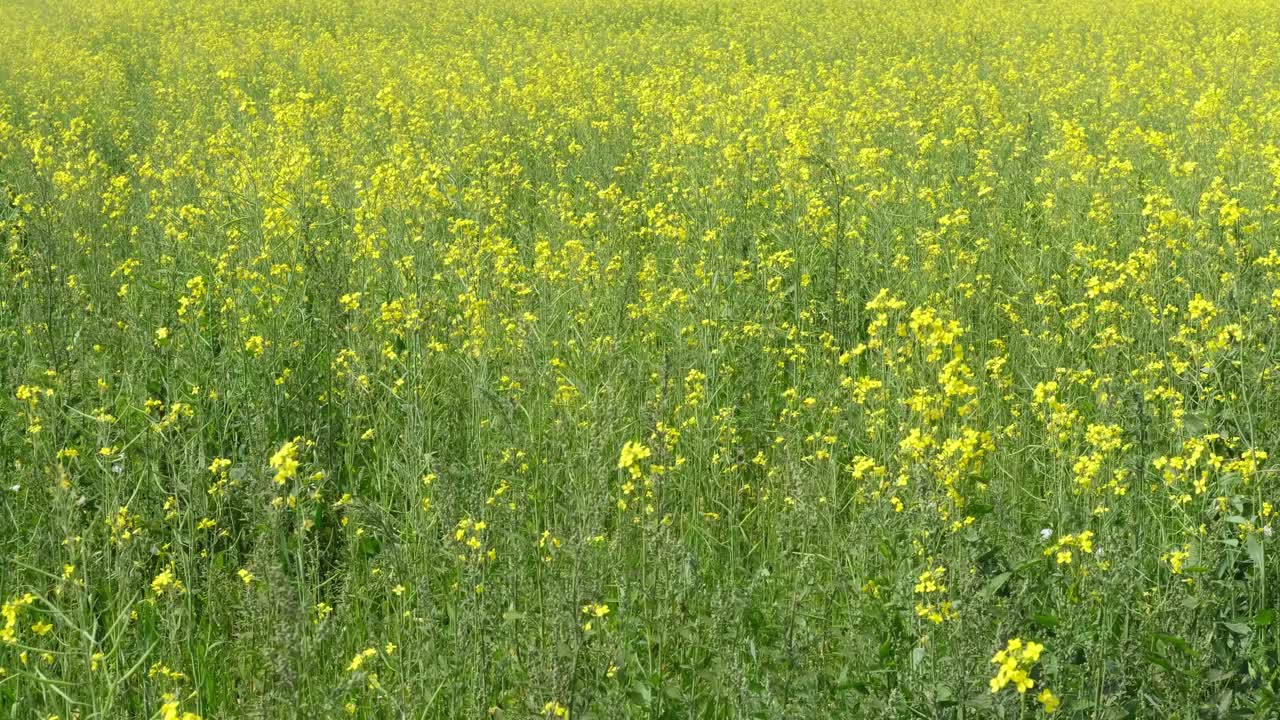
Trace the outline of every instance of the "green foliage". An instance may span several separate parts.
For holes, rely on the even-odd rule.
[[[1280,685],[1274,457],[1280,435],[1280,12],[1259,0],[1026,2],[602,0],[287,1],[36,0],[0,5],[0,718],[570,718],[1203,718],[1274,718]]]

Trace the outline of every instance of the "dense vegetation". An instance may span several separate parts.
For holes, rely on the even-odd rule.
[[[1035,718],[1274,717],[1280,675],[1275,539],[1280,426],[1280,7],[1263,1],[585,0],[378,2],[370,0],[49,0],[0,3],[0,667],[0,718],[219,720],[235,718]]]

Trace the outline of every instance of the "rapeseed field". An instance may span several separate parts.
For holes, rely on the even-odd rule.
[[[1280,473],[1280,5],[1259,0],[438,0],[8,0],[0,5],[0,719],[36,720],[358,718],[1275,718],[1280,711],[1280,550],[1275,539]]]

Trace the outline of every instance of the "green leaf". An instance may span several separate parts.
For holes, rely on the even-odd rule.
[[[1183,417],[1183,421],[1184,427],[1189,434],[1194,435],[1200,435],[1204,433],[1208,426],[1208,421],[1201,415],[1194,413],[1186,413]]]
[[[878,652],[879,658],[882,662],[888,660],[893,654],[893,648],[889,639],[885,639],[880,646]]]
[[[1242,636],[1250,634],[1253,631],[1247,625],[1240,623],[1228,622],[1224,622],[1223,625],[1232,632]]]
[[[1266,627],[1270,625],[1275,621],[1277,613],[1275,608],[1264,608],[1258,612],[1255,618],[1255,625],[1258,627]]]
[[[1152,635],[1156,641],[1171,645],[1183,652],[1189,654],[1193,654],[1189,645],[1183,638],[1168,633],[1156,632]]]
[[[1259,571],[1263,570],[1264,558],[1264,549],[1260,539],[1257,533],[1252,533],[1247,536],[1246,543],[1246,549],[1251,560]]]
[[[1208,671],[1205,678],[1210,682],[1220,682],[1229,679],[1235,675],[1234,671],[1219,669],[1214,668]]]
[[[992,597],[1000,588],[1004,586],[1011,577],[1012,573],[1006,571],[995,576],[980,590],[980,595],[984,597]]]
[[[647,706],[651,704],[652,700],[652,692],[648,684],[637,678],[631,682],[628,693],[631,697],[632,701],[640,705]]]
[[[981,710],[988,710],[994,707],[994,695],[984,691],[969,698],[964,704],[969,707]]]
[[[1154,652],[1147,652],[1145,654],[1148,661],[1172,672],[1176,672],[1176,670],[1170,661],[1166,658]]]
[[[1033,617],[1034,621],[1041,626],[1047,629],[1051,629],[1057,626],[1059,621],[1056,615],[1045,613],[1036,613]]]
[[[1040,559],[1032,559],[1017,566],[1014,570],[1015,573],[1020,574],[1025,571],[1033,569],[1040,566],[1044,562]]]

